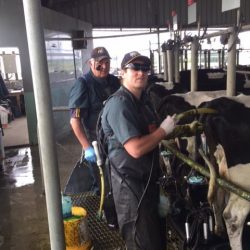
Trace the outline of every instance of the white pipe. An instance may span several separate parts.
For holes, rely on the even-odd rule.
[[[236,76],[236,44],[237,34],[235,30],[234,29],[230,35],[228,45],[228,55],[227,74],[227,96],[234,96],[236,93],[236,82],[235,84]]]
[[[175,73],[175,83],[180,83],[180,76],[179,69],[180,71],[179,67],[180,69],[179,65],[180,61],[179,63],[179,47],[177,44],[174,48],[174,57],[175,69],[174,67]]]
[[[168,66],[168,81],[169,83],[173,83],[173,77],[174,67],[174,63],[173,50],[171,49],[172,50],[167,50],[167,54]]]
[[[25,19],[31,67],[37,116],[38,126],[38,133],[40,144],[42,165],[43,169],[45,189],[49,228],[50,240],[50,245],[52,250],[61,250],[65,249],[64,230],[63,225],[62,208],[60,190],[60,186],[57,156],[53,127],[53,118],[51,97],[49,83],[48,69],[46,55],[44,36],[41,20],[41,6],[40,1],[28,0],[23,0],[24,13]]]
[[[198,56],[198,39],[195,37],[192,42],[191,47],[191,85],[190,89],[193,93],[193,91],[197,91],[198,87],[197,80],[197,76]]]
[[[163,63],[164,77],[164,81],[167,81],[168,79],[168,67],[167,52],[165,51],[161,52],[163,53]]]

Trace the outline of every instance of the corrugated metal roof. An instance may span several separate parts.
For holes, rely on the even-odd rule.
[[[187,0],[41,0],[43,5],[47,7],[90,23],[93,25],[93,28],[161,28],[167,27],[168,23],[172,23],[172,18],[171,14],[174,9],[178,16],[178,21],[179,27],[185,28],[189,27],[187,20]],[[222,1],[214,0],[197,0],[197,18],[200,18],[201,27],[214,27],[235,25],[237,16],[236,10],[233,10],[222,13],[221,10]],[[250,0],[241,0],[241,14],[246,25],[250,23]]]

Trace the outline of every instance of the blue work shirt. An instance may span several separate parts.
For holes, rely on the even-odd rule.
[[[86,75],[77,79],[72,88],[70,92],[69,101],[69,107],[71,110],[71,117],[80,118],[85,129],[87,136],[90,141],[96,140],[96,124],[98,117],[99,113],[103,106],[103,102],[113,93],[120,87],[120,82],[118,78],[110,74],[104,79],[96,78],[90,70]]]

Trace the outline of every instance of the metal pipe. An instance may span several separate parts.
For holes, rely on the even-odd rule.
[[[204,52],[204,68],[207,69],[208,67],[208,50],[205,49]]]
[[[179,67],[180,69],[179,64],[179,47],[177,43],[174,48],[174,60],[175,68],[174,66],[175,78],[175,83],[180,83],[180,72],[178,71],[180,71]]]
[[[223,47],[221,57],[221,68],[224,69],[225,65],[225,47]]]
[[[149,35],[153,34],[166,33],[170,31],[168,30],[159,30],[155,31],[145,32],[130,34],[117,35],[101,36],[94,37],[92,36],[80,38],[72,38],[68,37],[54,38],[45,38],[46,41],[77,41],[90,40],[97,39],[114,38],[127,37],[134,36]]]
[[[173,83],[173,74],[174,70],[173,66],[174,68],[174,63],[173,50],[171,49],[172,50],[167,50],[167,54],[168,66],[168,81],[169,83]]]
[[[75,38],[73,39],[68,37],[54,38],[45,38],[46,41],[68,41],[66,40],[72,41],[72,40],[76,41],[91,40],[96,39],[115,38],[125,37],[134,36],[148,35],[161,33],[165,33],[169,32],[168,28],[167,30],[162,30],[150,32],[146,32],[131,34],[115,35],[103,36],[99,36],[95,37],[91,36],[82,38]],[[221,31],[203,35],[201,39],[200,37],[201,40],[204,39],[210,38],[230,33],[231,31],[227,29],[228,30],[221,30]],[[242,26],[240,31],[242,32],[249,31],[250,29],[250,25],[244,25],[246,26]]]
[[[188,68],[188,52],[186,48],[184,51],[184,56],[185,66],[185,70],[189,69]]]
[[[23,0],[24,14],[27,34],[27,38],[30,58],[35,100],[38,124],[38,132],[40,144],[42,165],[43,169],[46,198],[50,239],[50,245],[52,250],[61,250],[65,249],[64,230],[63,224],[62,209],[60,190],[60,185],[58,168],[57,155],[53,130],[53,120],[51,96],[50,92],[48,70],[43,29],[41,21],[41,6],[40,1],[28,0]]]
[[[162,71],[161,66],[161,52],[160,39],[160,35],[159,28],[157,28],[157,34],[158,48],[158,64],[159,72],[157,73],[161,73],[161,69]]]
[[[207,56],[208,62],[208,69],[212,68],[211,67],[211,51],[209,48],[208,53],[208,58]]]
[[[236,65],[239,66],[239,59],[240,51],[238,49],[236,52]]]
[[[178,158],[188,165],[193,169],[203,175],[209,178],[210,178],[210,174],[208,170],[204,167],[198,163],[194,161],[185,155],[183,154],[167,141],[166,140],[162,140],[161,142],[163,146],[164,146],[172,153]],[[248,201],[250,201],[250,192],[241,188],[234,184],[228,181],[221,178],[216,178],[216,183],[220,186],[226,190],[234,193],[235,194]]]
[[[229,38],[228,47],[228,56],[227,75],[227,96],[234,96],[236,93],[236,82],[235,84],[236,76],[236,44],[237,34],[234,28],[231,33]]]
[[[179,70],[183,71],[184,69],[184,62],[183,57],[184,55],[183,50],[180,50],[180,61],[181,69]]]
[[[220,48],[218,51],[218,64],[219,68],[222,68],[222,64],[221,53],[222,52]]]
[[[168,67],[167,52],[165,51],[162,52],[163,56],[163,63],[164,77],[164,81],[168,81]]]
[[[191,47],[191,85],[190,90],[193,91],[197,91],[198,87],[197,80],[197,75],[198,57],[198,39],[195,37],[192,42]]]

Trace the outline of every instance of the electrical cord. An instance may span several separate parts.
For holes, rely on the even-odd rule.
[[[155,152],[154,150],[153,154],[151,166],[150,173],[148,178],[147,183],[145,187],[142,195],[139,201],[137,209],[137,214],[135,222],[133,231],[134,233],[134,240],[138,248],[141,249],[140,243],[137,241],[136,224],[138,223],[139,217],[139,210],[142,203],[144,197],[147,191],[148,187],[149,186],[152,175],[154,164],[155,156]]]

